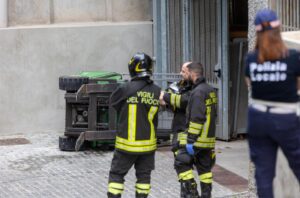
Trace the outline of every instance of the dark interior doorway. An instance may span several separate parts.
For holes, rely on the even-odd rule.
[[[247,87],[244,81],[244,58],[248,50],[248,43],[247,39],[248,31],[248,0],[230,0],[229,3],[229,126],[230,134],[231,138],[235,138],[241,134],[246,134],[246,122],[247,118],[245,113],[247,108],[248,102],[248,92]]]

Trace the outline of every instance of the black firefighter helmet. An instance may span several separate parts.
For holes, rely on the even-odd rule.
[[[148,77],[152,76],[152,67],[153,69],[152,60],[147,54],[143,53],[136,53],[131,59],[129,63],[128,64],[129,71],[131,78],[143,77],[150,76]]]

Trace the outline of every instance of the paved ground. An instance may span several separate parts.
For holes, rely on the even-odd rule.
[[[28,198],[53,197],[62,198],[66,197],[71,198],[83,197],[98,198],[106,197],[107,181],[108,173],[112,156],[112,152],[95,151],[91,150],[82,152],[63,152],[58,149],[58,136],[62,134],[57,132],[50,132],[46,133],[12,135],[8,136],[0,136],[0,197],[11,198]],[[213,197],[249,197],[247,192],[242,192],[247,190],[247,177],[248,167],[247,148],[244,141],[228,142],[218,142],[217,151],[217,165],[214,171],[216,180],[213,184]],[[154,198],[174,198],[179,197],[179,186],[173,166],[173,158],[171,153],[168,148],[161,148],[156,154],[156,169],[152,175],[152,189],[149,197]],[[126,177],[125,188],[123,197],[128,198],[134,197],[134,187],[135,177],[134,172],[132,169]],[[14,145],[8,145],[4,142],[12,138],[26,138],[14,141]],[[230,182],[238,182],[234,185],[228,183],[230,177],[234,179]],[[237,157],[241,155],[241,160]]]

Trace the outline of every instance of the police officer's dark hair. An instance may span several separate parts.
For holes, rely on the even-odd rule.
[[[188,65],[187,66],[187,67],[189,71],[189,72],[193,72],[197,74],[197,76],[202,77],[204,73],[204,68],[202,64],[198,62],[193,62]]]

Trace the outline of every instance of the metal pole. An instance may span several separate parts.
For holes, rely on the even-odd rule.
[[[167,18],[168,14],[168,2],[167,0],[165,1],[160,1],[161,3],[161,56],[162,60],[161,63],[162,73],[167,73],[168,58],[167,53],[167,43],[168,45],[167,38],[167,34],[168,22]]]
[[[160,2],[157,0],[153,0],[153,5],[152,3],[153,9],[153,50],[154,66],[155,72],[159,73],[160,71],[161,73],[161,68],[158,67],[158,65],[160,65],[161,58],[159,56],[160,46],[159,48],[158,41],[160,36],[159,31],[160,33],[160,12],[159,10],[160,6],[158,3]]]
[[[229,76],[228,69],[229,71],[228,60],[228,1],[224,1],[220,0],[221,8],[221,21],[220,19],[221,25],[220,24],[221,30],[221,43],[219,44],[221,48],[221,54],[220,58],[221,68],[221,85],[219,86],[222,90],[222,94],[219,98],[221,97],[222,102],[221,111],[222,116],[222,120],[220,120],[222,123],[222,136],[224,140],[228,140],[230,139],[229,128],[229,118],[228,120],[229,112]]]
[[[221,30],[222,32],[221,23],[222,25],[221,6],[221,0],[218,0],[217,3],[217,29],[218,27],[217,34],[217,41],[218,47],[217,45],[218,62],[216,66],[215,65],[215,70],[216,70],[220,69],[221,72],[221,64],[222,59],[221,56],[222,48],[221,44],[222,40],[221,39],[222,35]],[[216,137],[221,138],[222,138],[223,134],[222,129],[223,131],[223,122],[222,124],[223,116],[222,112],[223,102],[222,97],[223,93],[222,88],[222,84],[221,75],[220,78],[217,82],[218,86],[218,119],[217,132]]]
[[[167,14],[168,8],[167,10],[168,1],[153,0],[153,16],[154,24],[153,22],[154,45],[154,49],[155,69],[154,73],[166,73],[168,72],[167,67],[168,63],[167,46],[167,31],[168,25]],[[166,87],[165,82],[161,82],[160,86],[165,87]]]

